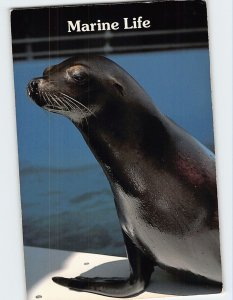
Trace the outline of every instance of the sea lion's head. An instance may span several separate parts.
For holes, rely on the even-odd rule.
[[[107,58],[99,56],[85,56],[83,55],[70,58],[57,65],[51,66],[45,69],[42,77],[35,78],[29,82],[27,89],[28,94],[33,101],[38,105],[48,111],[63,115],[80,124],[84,120],[99,113],[104,107],[108,106],[109,98],[113,102],[115,98],[119,99],[124,97],[124,82],[122,82],[122,69]]]

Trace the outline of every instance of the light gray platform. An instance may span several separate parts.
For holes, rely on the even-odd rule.
[[[29,247],[25,247],[25,259],[28,296],[27,300],[34,300],[38,299],[47,300],[90,300],[115,299],[84,292],[76,292],[60,286],[54,283],[51,278],[54,276],[75,277],[81,274],[88,277],[104,276],[109,277],[126,276],[129,274],[128,263],[125,258],[85,253],[79,253],[56,250]],[[151,281],[146,291],[136,297],[136,299],[155,298],[161,298],[170,297],[173,295],[190,295],[213,294],[222,292],[217,288],[213,287],[184,284],[174,280],[170,275],[156,267]]]

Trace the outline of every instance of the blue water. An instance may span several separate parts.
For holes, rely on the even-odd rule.
[[[47,113],[28,100],[26,94],[26,84],[34,77],[40,76],[44,68],[51,64],[59,62],[59,60],[18,61],[14,65],[19,156],[24,236],[25,245],[117,255],[124,255],[123,243],[112,196],[108,183],[103,173],[89,149],[85,144],[80,134],[70,121],[63,117]],[[166,114],[208,147],[213,149],[213,135],[208,51],[204,49],[200,50],[171,51],[150,53],[108,56],[113,60],[118,63],[130,73],[144,88],[150,95],[161,111]]]
[[[121,233],[118,223],[111,193],[102,171],[97,164],[80,167],[76,167],[68,169],[38,168],[25,167],[21,169],[21,186],[23,217],[24,231],[24,244],[29,245],[51,248],[110,254],[124,254],[124,250],[122,246]]]

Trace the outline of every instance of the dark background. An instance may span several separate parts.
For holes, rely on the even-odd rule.
[[[57,7],[25,9],[12,10],[12,25],[13,51],[15,59],[24,59],[50,57],[58,57],[70,55],[76,53],[81,53],[92,52],[101,54],[118,53],[124,53],[146,51],[155,51],[170,49],[195,48],[208,47],[206,6],[204,1],[157,1],[149,3],[138,2],[134,3],[113,4],[85,5],[62,7]],[[78,18],[84,23],[96,22],[98,18],[103,22],[112,22],[117,21],[121,24],[124,17],[133,18],[134,17],[143,16],[143,19],[148,19],[152,22],[150,29],[126,30],[120,29],[116,31],[80,32],[82,33],[73,32],[67,33],[67,19],[75,22]]]

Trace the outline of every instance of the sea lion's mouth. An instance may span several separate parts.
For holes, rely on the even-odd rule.
[[[30,81],[27,87],[27,93],[30,98],[39,106],[49,111],[67,111],[71,110],[72,107],[67,106],[61,96],[51,92],[47,90],[43,90],[39,88],[38,79],[33,79],[35,80]]]
[[[87,118],[91,116],[95,116],[95,106],[88,107],[76,98],[73,97],[65,92],[58,90],[53,90],[47,85],[43,85],[43,78],[36,78],[29,82],[27,89],[28,96],[39,106],[45,110],[49,112],[61,114],[79,123],[85,120],[87,123]]]
[[[38,84],[36,80],[31,80],[33,81],[30,81],[27,87],[27,93],[28,95],[38,106],[43,107],[45,104],[46,106],[46,100],[42,97],[40,92],[39,91]]]

